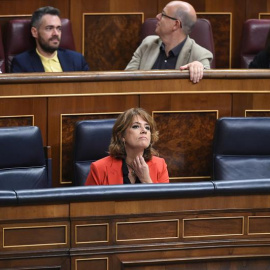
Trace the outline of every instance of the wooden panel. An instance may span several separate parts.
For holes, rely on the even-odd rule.
[[[135,51],[139,44],[140,30],[143,19],[143,13],[135,14],[112,14],[84,14],[83,21],[84,34],[83,35],[83,52],[87,62],[90,64],[91,71],[120,70],[124,70],[131,59],[134,51]]]
[[[109,239],[109,226],[108,222],[103,224],[81,224],[75,225],[75,244],[77,245],[81,244],[108,243]]]
[[[267,94],[261,93],[256,94],[258,95],[249,94],[245,95],[241,95],[235,94],[233,98],[233,116],[269,116],[270,104],[270,98]]]
[[[175,239],[179,238],[179,220],[152,220],[150,221],[144,221],[124,222],[120,222],[116,223],[116,241],[119,242],[128,241],[153,240],[157,241],[159,239],[167,239],[167,240],[171,239]]]
[[[146,18],[155,17],[158,11],[157,6],[157,0],[150,0],[146,1],[142,0],[119,0],[87,1],[70,0],[70,17],[72,22],[75,41],[77,50],[82,51],[82,37],[83,39],[82,23],[83,13],[120,13],[143,12]],[[106,44],[109,44],[109,37],[105,39]],[[98,28],[102,29],[103,26],[99,25]],[[92,58],[89,65],[91,69]],[[88,50],[88,48],[85,49]]]
[[[235,0],[219,1],[205,0],[205,12],[215,12],[213,13],[220,12],[228,12],[232,13],[232,52],[231,67],[234,68],[239,68],[240,66],[240,49],[243,24],[246,19],[246,1],[248,0]],[[222,21],[224,22],[219,22],[219,24],[224,24],[223,28],[226,28],[226,22]],[[223,34],[222,32],[218,33],[222,36]],[[255,3],[253,0],[253,5],[257,5]],[[222,50],[221,53],[223,53]]]
[[[184,219],[183,222],[183,238],[203,237],[232,236],[239,235],[243,235],[244,223],[244,217],[229,217],[231,218],[226,217],[222,218],[221,216],[217,218],[206,218]]]
[[[63,256],[59,257],[55,256],[51,256],[50,258],[46,257],[45,258],[43,253],[42,255],[36,257],[35,259],[32,255],[32,257],[22,258],[16,258],[10,259],[0,260],[0,265],[1,269],[28,270],[70,270],[70,264],[68,256]]]
[[[3,99],[0,99],[0,126],[17,126],[34,125],[38,126],[41,130],[44,145],[47,145],[47,102],[46,98],[37,98],[39,99],[31,98],[22,98],[14,99],[7,98]]]
[[[7,225],[3,227],[3,248],[7,249],[8,248],[12,248],[31,247],[38,246],[39,248],[48,246],[49,245],[53,246],[56,245],[67,245],[67,237],[68,229],[67,225],[43,225],[38,225],[40,226],[34,225],[27,225],[19,227],[9,226]]]
[[[245,116],[248,117],[270,117],[270,110],[246,110],[245,112]]]
[[[166,161],[168,166],[170,179],[205,178],[210,177],[211,171],[211,148],[216,120],[218,117],[218,111],[198,111],[158,112],[153,111],[153,117],[157,124],[160,134],[160,138],[156,145],[157,148]]]
[[[20,116],[0,116],[0,127],[4,127],[21,126],[30,126],[34,125],[34,115],[28,115],[30,116],[24,115]]]
[[[259,19],[270,19],[270,13],[259,13]]]
[[[27,14],[31,14],[38,8],[49,5],[49,6],[53,6],[60,9],[61,13],[62,16],[65,17],[69,15],[69,1],[67,0],[64,1],[60,0],[24,0],[23,4],[23,6],[21,1],[19,0],[11,0],[13,1],[5,0],[1,0],[0,2],[0,6],[1,14],[4,15],[16,15]]]
[[[190,270],[207,269],[227,269],[225,270],[234,269],[243,269],[249,270],[264,269],[268,269],[270,266],[269,260],[265,259],[248,259],[250,258],[242,259],[238,259],[230,260],[220,257],[222,258],[204,259],[189,260],[187,259],[181,260],[177,258],[168,260],[158,260],[154,262],[131,262],[129,263],[124,261],[122,269],[135,270],[171,270],[186,269]]]
[[[253,19],[258,18],[258,14],[262,12],[267,12],[268,10],[267,5],[267,1],[269,0],[260,0],[256,1],[256,5],[253,0],[246,0],[246,6],[245,4],[246,14],[246,19]]]
[[[69,205],[67,204],[58,204],[54,205],[38,205],[40,206],[32,205],[26,205],[18,207],[8,207],[8,206],[0,208],[0,222],[6,221],[17,220],[28,220],[26,219],[34,220],[47,219],[51,217],[51,213],[54,213],[54,218],[58,218],[60,219],[67,218],[69,214]]]
[[[257,235],[270,234],[270,220],[269,216],[254,216],[248,218],[248,234],[253,235]]]
[[[108,270],[108,259],[107,257],[105,258],[87,258],[75,259],[75,269],[78,270],[93,269],[104,270]]]
[[[215,47],[215,52],[216,68],[218,69],[231,68],[231,62],[232,32],[232,14],[230,13],[197,13],[198,18],[204,18],[210,21],[212,27],[214,43]]]

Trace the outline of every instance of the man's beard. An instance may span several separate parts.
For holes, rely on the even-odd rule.
[[[59,45],[54,46],[50,46],[48,43],[44,42],[44,41],[40,36],[38,39],[39,44],[43,51],[44,51],[48,53],[53,53],[58,49]],[[48,41],[52,41],[50,40],[57,38],[58,42],[59,41],[61,40],[57,37],[53,37]]]

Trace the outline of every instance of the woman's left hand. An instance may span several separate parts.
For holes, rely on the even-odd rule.
[[[144,156],[137,156],[133,161],[131,165],[138,178],[139,178],[142,183],[152,183],[151,176],[150,178],[149,168],[143,157]]]

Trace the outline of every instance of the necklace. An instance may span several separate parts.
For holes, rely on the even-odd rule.
[[[136,174],[134,170],[130,164],[126,163],[127,164],[129,169],[129,173],[133,176],[136,176]]]

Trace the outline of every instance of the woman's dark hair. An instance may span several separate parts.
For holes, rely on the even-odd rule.
[[[112,132],[112,137],[111,142],[109,148],[109,154],[113,157],[119,159],[123,159],[126,157],[125,146],[123,140],[126,131],[132,124],[133,120],[135,116],[139,116],[145,121],[149,124],[151,133],[151,142],[148,148],[145,149],[143,156],[146,161],[149,161],[153,155],[158,155],[157,151],[152,147],[154,143],[158,141],[158,132],[156,129],[156,125],[153,119],[144,109],[140,108],[132,108],[119,115],[114,125]]]

